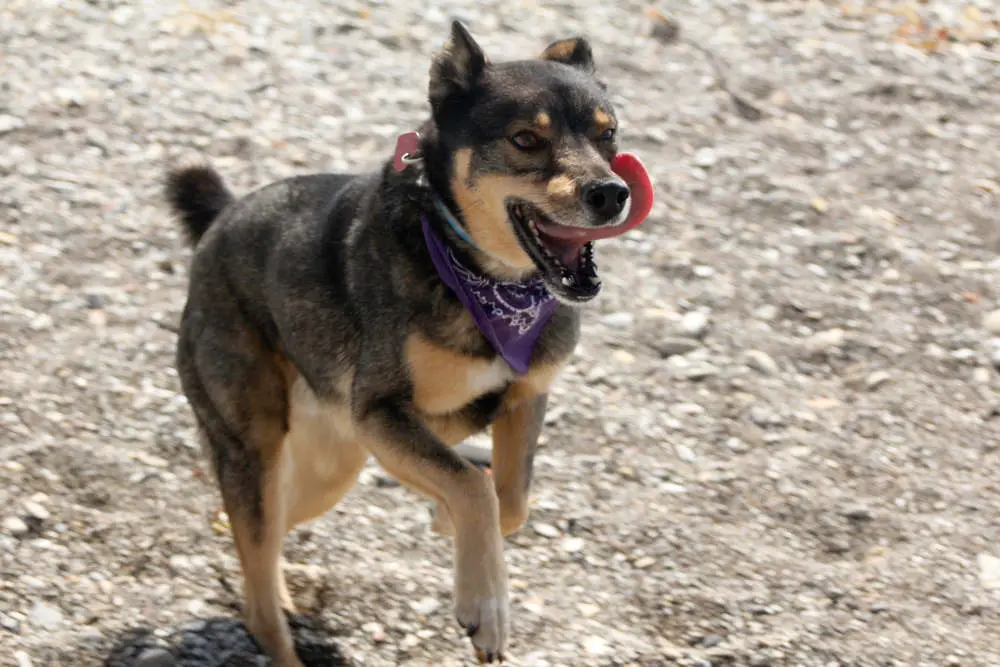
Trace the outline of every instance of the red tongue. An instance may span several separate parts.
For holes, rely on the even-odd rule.
[[[653,206],[653,188],[648,174],[638,157],[629,153],[619,153],[611,161],[611,169],[623,179],[630,189],[631,204],[629,214],[624,222],[613,227],[595,228],[579,228],[560,225],[545,225],[543,229],[546,235],[582,243],[619,236],[635,228],[645,220]]]

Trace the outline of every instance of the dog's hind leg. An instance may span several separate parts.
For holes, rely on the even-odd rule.
[[[244,576],[245,592],[244,616],[248,628],[261,647],[272,659],[275,665],[282,667],[300,667],[283,609],[295,611],[285,584],[281,564],[282,541],[286,531],[286,505],[283,457],[279,455],[260,471],[260,511],[245,505],[242,499],[232,498],[225,502],[229,515]]]
[[[248,629],[276,667],[303,667],[296,655],[290,630],[282,608],[291,604],[280,567],[282,541],[287,529],[288,458],[284,449],[287,426],[287,387],[281,361],[251,336],[232,335],[232,331],[206,333],[198,332],[196,348],[192,340],[196,333],[183,329],[178,352],[178,369],[187,395],[206,439],[232,529],[244,577],[244,617]]]

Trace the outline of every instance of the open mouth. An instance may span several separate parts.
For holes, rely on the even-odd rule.
[[[593,241],[569,238],[561,234],[561,226],[551,220],[532,204],[518,200],[509,202],[507,208],[519,241],[541,272],[544,279],[552,292],[566,299],[576,302],[584,302],[597,296],[601,287],[593,254]]]
[[[593,255],[594,241],[619,236],[635,228],[645,220],[653,206],[653,188],[648,174],[641,162],[634,154],[620,152],[611,160],[610,167],[630,188],[630,203],[624,221],[614,225],[590,228],[561,225],[550,219],[536,206],[522,200],[507,200],[507,210],[520,243],[539,269],[551,292],[566,301],[581,303],[594,298],[599,293],[601,285]]]

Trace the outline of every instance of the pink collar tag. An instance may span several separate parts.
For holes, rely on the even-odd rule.
[[[416,161],[419,157],[420,137],[416,131],[411,131],[398,136],[394,155],[393,164],[396,171],[401,173],[412,162]]]

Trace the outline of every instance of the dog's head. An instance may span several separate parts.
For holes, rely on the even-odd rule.
[[[436,132],[434,152],[446,165],[437,178],[443,182],[470,236],[484,253],[483,263],[490,272],[503,276],[540,272],[553,294],[568,304],[581,303],[596,296],[601,286],[593,259],[593,240],[610,236],[628,220],[631,204],[630,187],[610,168],[617,151],[617,118],[602,84],[594,78],[595,67],[590,46],[581,37],[551,43],[537,59],[491,63],[465,28],[455,21],[449,42],[431,66],[429,95]]]

